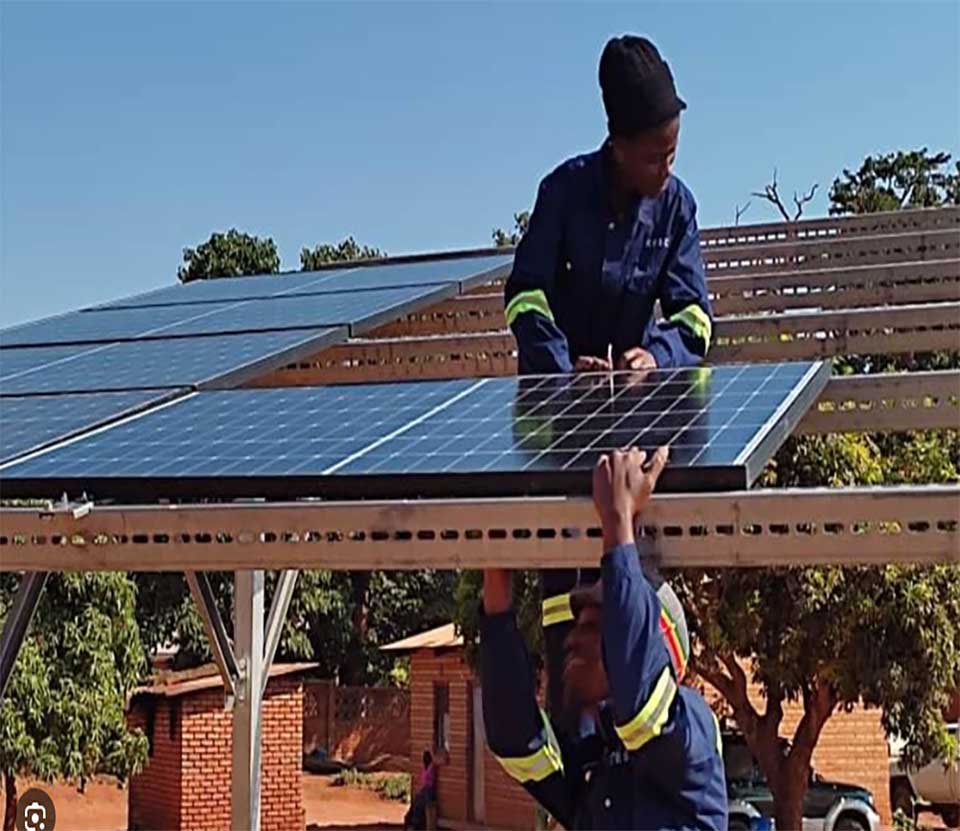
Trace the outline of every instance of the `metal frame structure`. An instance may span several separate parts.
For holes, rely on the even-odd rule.
[[[333,503],[329,502],[60,506],[0,509],[0,571],[25,571],[0,639],[0,697],[4,690],[50,570],[185,570],[234,714],[232,828],[259,829],[260,703],[300,567],[338,569],[583,566],[595,562],[599,532],[589,498],[525,498]],[[960,348],[960,207],[708,229],[701,232],[710,290],[718,313],[713,360],[769,360]],[[653,537],[665,567],[737,567],[904,562],[960,564],[960,485],[943,486],[780,490],[657,495],[643,518],[643,533]],[[501,291],[496,281],[376,328],[366,336],[309,355],[289,354],[290,364],[251,380],[249,387],[500,375],[515,372],[515,346],[503,324]],[[797,433],[954,428],[960,424],[960,371],[833,378],[798,427]],[[204,571],[235,571],[235,641],[231,643]],[[282,569],[264,630],[264,568]],[[426,259],[421,256],[369,261],[358,265]],[[483,249],[470,254],[509,253],[511,249]]]

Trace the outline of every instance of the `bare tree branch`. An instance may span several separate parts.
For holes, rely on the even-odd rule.
[[[797,221],[803,213],[803,205],[812,200],[819,185],[818,183],[814,183],[809,192],[801,197],[799,197],[795,191],[793,196],[797,211],[793,218],[793,221]]]
[[[742,206],[737,205],[735,206],[736,216],[735,221],[735,225],[739,225],[740,218],[745,214],[750,207],[752,203],[748,200],[746,204]]]
[[[763,192],[753,192],[751,195],[767,200],[777,207],[786,222],[791,222],[791,218],[784,205],[778,192],[777,175],[777,169],[774,168],[772,183],[766,185]]]

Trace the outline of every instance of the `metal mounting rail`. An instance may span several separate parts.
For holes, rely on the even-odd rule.
[[[599,554],[599,532],[590,499],[543,498],[349,503],[300,502],[190,506],[98,507],[80,520],[23,509],[0,509],[0,568],[7,571],[70,570],[219,570],[316,568],[333,569],[399,569],[485,567],[579,567],[595,563]],[[960,564],[960,485],[837,489],[775,489],[713,494],[664,494],[654,498],[642,522],[656,536],[666,566],[728,567],[915,562]]]

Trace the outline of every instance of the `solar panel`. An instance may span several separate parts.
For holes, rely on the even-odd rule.
[[[178,284],[123,298],[93,307],[93,309],[130,308],[189,303],[230,302],[265,298],[295,291],[308,291],[309,287],[332,275],[339,271],[309,272],[195,280],[185,284]]]
[[[382,498],[536,494],[589,492],[591,471],[600,453],[628,445],[672,445],[671,460],[660,486],[665,490],[735,489],[749,486],[825,385],[830,366],[818,362],[662,370],[642,376],[619,374],[510,378],[334,387],[206,392],[3,471],[6,488],[31,494],[83,488],[98,496],[155,498],[161,496]]]
[[[159,403],[180,393],[172,390],[143,390],[127,392],[18,397],[5,397],[0,405],[0,463],[76,434],[130,414],[150,405]]]
[[[81,311],[4,330],[0,335],[2,347],[102,342],[149,337],[163,337],[234,333],[324,326],[349,325],[359,332],[399,317],[417,305],[455,295],[458,289],[452,283],[448,286],[421,286],[276,298],[228,303],[179,305]]]
[[[4,388],[6,379],[31,371],[52,366],[59,362],[73,357],[87,350],[90,347],[74,346],[50,347],[35,349],[0,349],[0,390]]]
[[[276,275],[200,280],[183,285],[171,286],[100,305],[94,309],[131,308],[181,304],[252,300],[283,296],[387,288],[456,284],[461,291],[507,275],[512,255],[491,255],[388,263],[318,271]]]
[[[0,396],[206,385],[225,386],[241,383],[256,374],[283,366],[344,338],[346,334],[343,328],[313,329],[189,338],[130,341],[66,349],[59,347],[32,347],[0,350],[3,374],[0,383]]]

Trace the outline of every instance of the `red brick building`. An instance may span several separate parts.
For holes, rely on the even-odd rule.
[[[128,826],[131,831],[182,829],[186,831],[230,831],[232,713],[225,710],[222,680],[213,665],[195,670],[161,674],[153,685],[136,690],[127,713],[129,726],[143,729],[151,745],[145,770],[130,780],[128,795]],[[273,665],[263,703],[261,804],[263,831],[283,831],[304,827],[302,760],[303,697],[301,675],[315,664]]]
[[[392,644],[384,648],[410,654],[411,771],[420,770],[420,758],[424,749],[431,749],[437,759],[439,816],[445,825],[456,828],[483,825],[493,828],[533,829],[535,804],[525,791],[505,774],[484,744],[480,685],[465,662],[462,642],[450,624]],[[872,789],[883,824],[891,824],[888,781],[888,749],[878,711],[857,707],[851,713],[835,712],[824,729],[813,758],[814,769],[827,778],[859,784]],[[791,734],[803,712],[799,705],[786,703],[783,724],[783,735]],[[758,707],[764,706],[758,690],[751,688],[751,696]],[[709,688],[708,699],[718,696]]]

